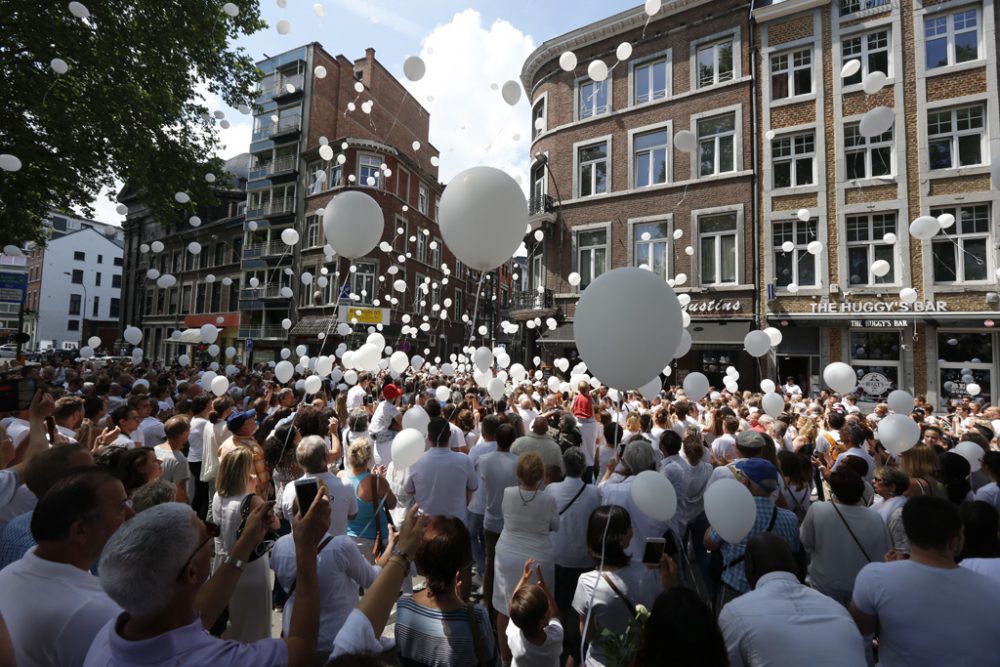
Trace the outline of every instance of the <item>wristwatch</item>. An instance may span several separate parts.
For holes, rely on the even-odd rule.
[[[405,567],[408,571],[410,565],[412,561],[412,558],[403,552],[398,546],[394,546],[391,556],[393,557],[397,556],[401,558],[404,562]]]
[[[229,555],[224,559],[223,564],[225,565],[229,565],[242,572],[245,565],[244,561],[239,560],[233,556]]]

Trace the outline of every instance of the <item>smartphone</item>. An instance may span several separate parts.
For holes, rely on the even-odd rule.
[[[646,539],[642,561],[644,564],[653,565],[659,564],[661,557],[665,550],[666,542],[665,538],[657,538],[654,537]]]
[[[314,501],[318,494],[318,483],[316,479],[295,480],[295,488],[299,509],[299,516],[304,516]]]
[[[23,410],[29,408],[33,397],[36,391],[37,383],[35,379],[15,379],[1,382],[0,383],[0,412],[14,412]]]

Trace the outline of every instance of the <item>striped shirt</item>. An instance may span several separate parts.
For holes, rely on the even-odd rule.
[[[733,562],[743,556],[748,542],[752,536],[766,532],[773,513],[776,508],[774,502],[768,497],[755,496],[756,514],[755,523],[748,535],[736,544],[725,543],[713,527],[710,533],[711,540],[722,544],[721,550],[725,564],[734,563],[722,572],[722,581],[741,594],[750,590],[745,571],[745,561]],[[786,541],[793,553],[800,549],[799,523],[795,514],[787,509],[777,508],[774,524],[771,531]]]
[[[404,595],[398,601],[395,634],[401,665],[405,667],[470,667],[479,664],[467,610],[445,611],[429,608],[418,603],[410,596]],[[500,664],[498,654],[485,609],[478,605],[473,607],[479,632],[482,639],[481,644],[487,662],[479,667],[486,667]]]

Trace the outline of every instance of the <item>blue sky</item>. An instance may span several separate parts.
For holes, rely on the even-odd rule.
[[[440,178],[444,183],[464,168],[483,164],[502,168],[526,185],[529,162],[530,106],[525,96],[513,107],[502,100],[499,89],[507,80],[518,80],[525,57],[543,41],[637,5],[626,1],[514,0],[473,2],[454,0],[286,0],[279,6],[278,0],[261,0],[261,13],[270,27],[237,42],[258,60],[315,40],[331,53],[353,59],[363,57],[366,47],[376,48],[376,58],[407,85],[413,95],[431,112],[430,141],[441,152]],[[220,129],[220,156],[226,159],[248,150],[252,120],[225,106],[219,98],[206,93],[205,101],[211,111],[222,110],[231,127]],[[410,55],[420,55],[427,64],[427,75],[416,84],[404,81],[401,63]],[[120,225],[122,217],[114,211],[114,203],[101,196],[94,204],[96,219]],[[286,35],[279,34],[275,26],[283,19],[292,27]],[[315,10],[321,5],[323,17]]]

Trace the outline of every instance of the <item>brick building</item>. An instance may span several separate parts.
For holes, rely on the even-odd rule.
[[[1000,160],[996,21],[998,8],[990,1],[930,1],[790,0],[754,9],[758,80],[756,95],[760,190],[759,283],[769,294],[761,303],[761,318],[782,331],[783,340],[777,349],[777,373],[795,376],[801,385],[817,391],[822,368],[831,361],[844,360],[857,369],[862,401],[875,402],[897,387],[925,394],[938,406],[967,395],[965,385],[974,380],[981,388],[981,398],[996,401],[1000,363],[1000,342],[992,321],[998,316],[998,182],[991,182],[991,163]],[[917,216],[951,214],[956,222],[926,242],[909,235],[908,226]],[[883,135],[865,138],[858,126],[864,113],[879,105],[894,111],[894,125]],[[884,87],[869,96],[861,85],[873,71],[887,75]],[[842,77],[842,67],[853,59],[861,63],[858,74]],[[872,267],[881,260],[890,270],[882,276]],[[809,242],[821,243],[821,252],[809,253]]]
[[[754,117],[752,39],[749,4],[738,2],[679,0],[667,3],[649,23],[641,5],[544,42],[524,63],[521,79],[532,103],[531,223],[545,232],[541,243],[528,236],[527,289],[514,296],[511,316],[522,322],[553,317],[560,323],[554,330],[545,326],[526,332],[525,358],[576,357],[572,323],[579,292],[604,271],[619,267],[645,265],[674,284],[691,317],[692,351],[675,362],[678,381],[689,371],[702,371],[719,387],[726,367],[733,364],[745,379],[754,377],[757,364],[740,350],[759,309],[755,278],[759,272],[755,220],[753,123]],[[612,71],[604,82],[595,82],[586,74],[593,59],[602,59]],[[675,147],[674,136],[686,129],[694,134],[697,149],[692,154]],[[575,52],[579,63],[573,72],[562,71],[558,60],[565,51]],[[631,57],[617,63],[616,48],[625,41],[632,45]],[[578,287],[568,281],[574,272],[582,277]],[[650,346],[658,343],[654,332],[650,332]]]

